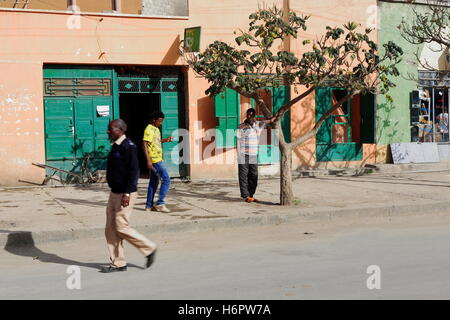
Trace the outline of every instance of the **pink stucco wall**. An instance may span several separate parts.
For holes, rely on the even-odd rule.
[[[36,183],[42,183],[45,170],[33,167],[32,162],[45,162],[45,148],[42,82],[42,70],[44,63],[78,64],[184,65],[177,53],[178,45],[184,34],[184,27],[202,26],[201,49],[216,39],[234,43],[234,30],[248,26],[248,15],[257,9],[259,1],[217,0],[191,0],[189,4],[190,19],[173,19],[92,15],[75,16],[63,13],[28,12],[0,10],[0,185],[19,185],[21,180]],[[309,31],[301,34],[301,40],[291,40],[291,49],[297,53],[301,53],[300,43],[305,37],[312,38],[323,32],[326,24],[341,24],[351,19],[364,24],[368,18],[367,8],[376,4],[376,0],[316,0],[312,1],[290,1],[290,7],[297,12],[311,14]],[[215,127],[213,101],[204,94],[208,84],[196,76],[189,69],[187,78],[186,107],[188,111],[189,131],[193,130],[197,120],[201,120],[204,130]],[[236,173],[235,165],[217,164],[214,158],[203,159],[199,157],[197,162],[191,165],[191,177],[196,178],[217,178],[234,177]],[[294,136],[301,134],[314,124],[314,97],[312,96],[294,107],[291,120]],[[295,152],[295,166],[307,163],[314,163],[314,138]],[[209,143],[202,140],[203,136],[190,134],[192,156],[198,143],[204,149]],[[234,156],[235,150],[226,150],[224,156]],[[271,1],[281,7],[285,1]],[[71,29],[67,26],[77,26],[79,22],[80,28]]]
[[[45,162],[45,142],[43,120],[42,70],[44,63],[87,64],[129,64],[170,65],[179,64],[177,52],[178,43],[185,27],[190,23],[186,20],[114,17],[108,16],[76,16],[60,13],[15,12],[0,10],[0,177],[0,185],[17,185],[21,179],[33,183],[42,183],[45,170],[33,167],[32,162]],[[71,29],[66,26],[77,26],[79,20],[80,28]]]

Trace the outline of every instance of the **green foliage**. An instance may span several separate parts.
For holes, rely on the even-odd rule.
[[[401,60],[403,50],[392,41],[383,46],[383,54],[380,55],[378,46],[370,37],[371,29],[358,31],[360,26],[354,22],[349,22],[341,27],[326,27],[325,32],[318,40],[305,39],[302,43],[305,52],[299,57],[288,51],[273,49],[288,37],[298,38],[300,31],[307,31],[308,16],[298,17],[294,11],[285,17],[282,10],[273,7],[269,9],[259,10],[249,16],[250,21],[248,31],[235,32],[236,47],[218,40],[212,43],[190,63],[196,73],[206,78],[211,85],[205,93],[213,97],[230,87],[246,97],[259,98],[258,90],[268,87],[277,87],[282,83],[286,85],[302,85],[308,88],[328,86],[343,88],[351,95],[359,93],[376,92],[379,86],[383,94],[396,85],[390,79],[400,74],[396,66]],[[280,111],[285,112],[292,104],[288,104]],[[256,103],[264,104],[260,98]]]
[[[309,17],[300,17],[291,11],[287,19],[283,15],[283,11],[274,7],[269,9],[260,10],[250,15],[250,19],[248,32],[240,31],[235,40],[237,48],[220,41],[213,42],[198,57],[192,66],[195,71],[206,78],[211,84],[205,94],[212,96],[224,91],[226,87],[237,90],[242,94],[249,96],[255,93],[259,89],[270,86],[278,87],[282,78],[288,85],[325,86],[334,86],[344,88],[349,92],[374,92],[380,81],[383,92],[387,92],[395,84],[386,76],[398,76],[398,70],[395,66],[400,60],[402,49],[392,42],[384,44],[384,55],[380,58],[377,45],[368,35],[373,31],[367,28],[364,32],[357,32],[359,25],[354,22],[349,22],[342,27],[331,27],[327,26],[325,34],[317,41],[305,40],[302,45],[310,47],[301,57],[296,57],[292,52],[280,51],[273,53],[273,48],[276,41],[281,41],[287,37],[297,38],[300,31],[308,30],[306,23]]]

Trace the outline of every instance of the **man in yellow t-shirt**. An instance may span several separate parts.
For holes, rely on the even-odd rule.
[[[146,205],[146,211],[171,212],[165,205],[165,198],[170,186],[170,178],[163,161],[162,143],[174,141],[172,137],[161,139],[161,134],[160,130],[165,115],[159,111],[152,113],[150,124],[145,128],[143,139],[143,149],[146,157],[150,178],[148,189]],[[161,185],[159,193],[159,199],[154,206],[154,198],[160,181],[161,179]]]

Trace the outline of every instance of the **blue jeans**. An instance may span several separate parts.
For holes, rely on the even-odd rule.
[[[153,207],[155,194],[158,188],[159,182],[161,178],[162,181],[159,193],[159,198],[156,205],[160,205],[165,204],[165,198],[170,186],[170,178],[163,161],[159,161],[161,162],[153,163],[154,170],[150,170],[150,178],[147,195],[146,208],[150,208]]]

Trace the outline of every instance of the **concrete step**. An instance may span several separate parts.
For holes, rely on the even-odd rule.
[[[369,174],[399,174],[404,173],[429,172],[450,171],[450,161],[443,161],[435,163],[421,163],[399,164],[367,164],[362,167],[332,168],[322,168],[300,169],[294,171],[293,174],[296,177],[303,177],[326,176],[332,175],[339,176],[345,176],[352,175],[350,176]]]

